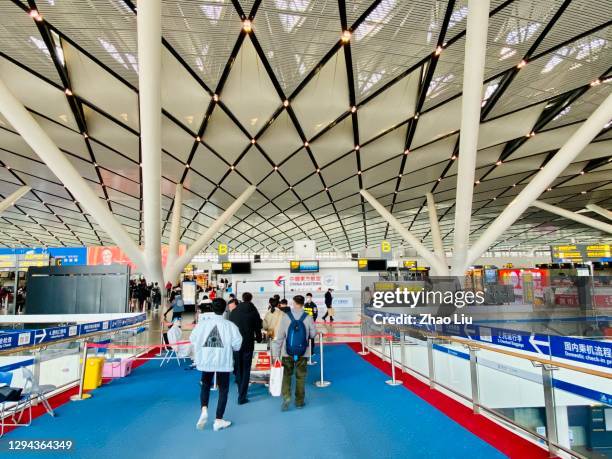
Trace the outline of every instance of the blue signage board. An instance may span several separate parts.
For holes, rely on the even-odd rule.
[[[606,341],[600,341],[577,338],[558,336],[550,336],[551,354],[557,357],[589,364],[612,368],[612,342]]]
[[[80,336],[101,331],[117,329],[140,323],[146,320],[146,314],[140,314],[133,317],[75,325],[64,326],[14,332],[0,333],[0,350],[4,350],[59,340],[71,337]]]
[[[477,325],[459,324],[447,324],[449,325],[436,326],[436,330],[446,335],[459,337],[523,351],[539,354],[546,357],[555,357],[608,368],[612,367],[612,342],[560,336],[539,334],[530,332]],[[379,310],[366,309],[365,314],[371,317],[375,314],[380,314],[384,316],[397,316],[399,313],[390,313]],[[415,325],[410,328],[424,328],[432,332],[433,325]]]
[[[61,259],[61,263],[63,266],[82,265],[87,265],[87,247],[59,247],[55,248],[51,247],[48,251],[49,256],[57,259]]]
[[[0,255],[16,255],[39,254],[47,254],[51,257],[62,260],[62,265],[87,265],[87,248],[82,246],[80,247],[55,247],[43,248],[39,247],[31,248],[0,248]]]

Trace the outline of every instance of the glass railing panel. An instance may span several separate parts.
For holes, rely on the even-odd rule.
[[[477,351],[477,368],[479,404],[494,413],[504,417],[514,424],[528,431],[545,436],[546,416],[542,372],[541,368],[535,366],[528,360],[483,349]]]
[[[564,368],[552,370],[553,377],[554,411],[555,415],[557,444],[586,457],[602,459],[612,457],[612,381],[606,378]]]
[[[453,391],[469,399],[472,397],[469,352],[465,346],[452,343],[441,343],[433,343],[434,373],[434,381]]]

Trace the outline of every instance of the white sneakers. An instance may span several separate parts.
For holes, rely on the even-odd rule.
[[[202,411],[200,416],[197,422],[196,427],[198,430],[203,430],[206,423],[208,419],[208,414],[207,409],[206,407],[202,407]]]
[[[216,419],[213,425],[213,429],[214,431],[218,431],[224,429],[228,427],[232,424],[231,422],[223,419]]]
[[[196,428],[199,430],[203,430],[208,419],[208,412],[206,407],[203,407],[199,418],[196,424]],[[232,422],[222,419],[216,419],[213,424],[213,430],[216,431],[222,430],[230,426]]]

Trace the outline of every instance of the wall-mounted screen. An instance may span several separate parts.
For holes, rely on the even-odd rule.
[[[319,260],[301,260],[299,261],[290,261],[290,273],[314,273],[319,272]]]
[[[251,274],[251,262],[222,262],[222,274]]]
[[[375,271],[386,271],[387,267],[387,260],[383,259],[358,259],[358,271],[362,272]]]

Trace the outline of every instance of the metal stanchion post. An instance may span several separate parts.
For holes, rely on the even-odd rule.
[[[324,358],[323,337],[323,333],[319,333],[320,351],[320,380],[315,382],[315,386],[322,388],[327,387],[332,383],[324,380]]]
[[[403,385],[402,381],[398,381],[396,378],[395,364],[394,353],[393,337],[389,335],[389,338],[390,358],[392,377],[392,379],[386,381],[386,384],[393,386]]]
[[[369,351],[367,351],[365,346],[364,339],[364,327],[363,322],[362,320],[360,327],[360,331],[361,337],[360,335],[361,347],[361,351],[357,353],[362,356],[370,354],[369,353]]]
[[[87,339],[83,343],[83,347],[82,360],[80,369],[80,373],[79,390],[78,394],[70,397],[72,401],[79,401],[91,398],[92,395],[88,393],[87,394],[83,393],[84,378],[85,374],[86,365],[88,349],[87,344]]]
[[[213,388],[212,386],[211,390],[214,391],[218,390],[217,381],[217,374],[215,371],[213,378]]]
[[[400,339],[400,366],[402,373],[405,373],[405,350],[406,352],[405,345],[405,332],[402,330],[399,331]]]
[[[308,359],[307,365],[312,366],[317,364],[317,362],[314,362],[312,359],[314,348],[313,344],[314,340],[309,338],[310,354],[310,355]]]

